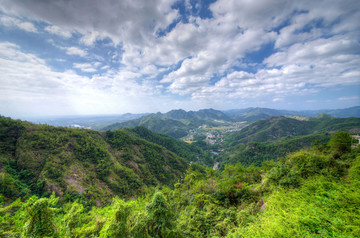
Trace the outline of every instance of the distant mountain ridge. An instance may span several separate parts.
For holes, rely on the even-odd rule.
[[[351,108],[332,110],[300,111],[294,111],[280,110],[265,108],[254,108],[238,109],[222,111],[213,109],[204,109],[197,111],[187,111],[180,109],[170,111],[166,113],[155,113],[131,120],[123,122],[119,122],[106,126],[101,129],[102,131],[119,129],[124,127],[133,128],[137,126],[142,126],[154,132],[165,134],[178,139],[187,135],[188,131],[204,124],[211,126],[217,126],[224,122],[246,121],[248,123],[252,123],[275,116],[294,116],[313,117],[323,113],[325,113],[335,117],[360,117],[360,106]]]
[[[175,138],[180,138],[187,135],[188,130],[198,127],[204,124],[211,125],[217,125],[222,122],[218,121],[232,121],[232,119],[224,113],[220,111],[212,109],[205,109],[197,111],[189,111],[187,112],[181,109],[177,110],[173,110],[166,113],[160,113],[152,114],[136,119],[124,122],[117,123],[107,126],[102,129],[104,131],[109,130],[113,130],[125,127],[132,128],[138,126],[142,126],[155,132],[165,134],[171,136]]]
[[[234,120],[240,121],[255,122],[259,120],[266,119],[273,116],[294,116],[315,117],[322,113],[327,114],[336,117],[344,118],[349,117],[360,117],[360,106],[351,107],[343,109],[339,109],[311,110],[296,111],[288,110],[279,110],[275,109],[263,108],[255,107],[257,108],[235,109],[223,111],[225,114]]]

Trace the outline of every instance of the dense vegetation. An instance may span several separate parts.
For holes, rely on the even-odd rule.
[[[142,126],[137,126],[131,129],[127,128],[124,128],[125,131],[132,133],[141,138],[161,146],[181,157],[185,158],[189,161],[197,161],[198,163],[210,166],[214,163],[213,158],[210,152],[208,152],[202,147],[200,143],[195,143],[189,144],[185,142],[178,140],[166,135],[162,134],[155,133],[146,128]]]
[[[32,195],[47,196],[54,192],[63,199],[72,200],[77,198],[88,203],[89,206],[94,205],[106,204],[116,195],[123,197],[130,197],[141,194],[155,186],[175,183],[185,172],[191,159],[185,159],[162,147],[121,130],[103,132],[81,129],[74,129],[33,124],[0,117],[0,190],[6,203],[18,197],[28,197]]]
[[[54,195],[42,198],[35,196],[28,198],[21,198],[0,208],[0,236],[19,237],[43,237],[47,236],[58,237],[360,237],[360,231],[360,158],[360,150],[348,133],[341,131],[332,135],[328,143],[324,144],[320,143],[307,150],[301,150],[285,157],[276,162],[266,162],[260,167],[245,167],[241,164],[227,165],[223,171],[208,169],[204,171],[189,169],[185,177],[171,188],[166,186],[158,187],[155,192],[150,192],[133,200],[125,200],[115,197],[110,205],[102,207],[85,207],[81,200],[71,202],[61,201]],[[0,203],[4,206],[4,196],[1,196]],[[115,140],[114,135],[109,135],[110,141]]]

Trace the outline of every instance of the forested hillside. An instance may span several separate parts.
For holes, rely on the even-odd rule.
[[[206,171],[188,170],[186,176],[172,188],[165,186],[134,200],[113,199],[110,206],[86,208],[80,201],[61,203],[55,195],[45,198],[33,197],[19,199],[0,209],[0,236],[48,237],[57,237],[360,237],[360,231],[360,159],[360,148],[347,132],[341,132],[331,135],[330,142],[291,154],[276,162],[268,162],[259,167],[245,167],[241,164],[227,165],[222,172],[210,169]],[[1,196],[0,203],[5,204]]]
[[[81,129],[74,129],[33,124],[1,117],[0,122],[0,190],[6,202],[19,197],[28,197],[32,195],[47,196],[53,192],[65,199],[71,199],[78,198],[93,205],[99,205],[108,202],[116,195],[122,197],[130,197],[144,193],[148,189],[158,185],[173,184],[181,178],[188,167],[191,156],[184,159],[163,147],[140,138],[125,131],[120,130],[103,132]]]
[[[330,132],[332,133],[341,130],[346,130],[354,132],[360,132],[360,118],[334,118],[326,114],[322,114],[315,118],[302,118],[272,117],[265,120],[261,120],[252,124],[237,132],[229,133],[225,135],[224,152],[219,156],[218,160],[222,168],[228,163],[235,164],[239,162],[245,165],[253,164],[259,166],[263,161],[270,160],[275,160],[303,148],[308,148],[315,144],[319,146],[324,143],[328,142],[330,138]]]
[[[268,119],[259,121],[248,126],[240,131],[227,134],[226,136],[226,140],[229,145],[233,145],[237,143],[247,143],[252,141],[259,142],[272,142],[284,137],[289,137],[307,135],[314,133],[354,129],[360,131],[360,118],[350,117],[352,118],[337,118],[329,117],[323,114],[315,118],[301,118],[301,119],[285,117],[272,117]]]

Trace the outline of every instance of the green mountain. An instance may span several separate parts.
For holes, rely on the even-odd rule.
[[[196,111],[191,111],[187,112],[183,110],[173,110],[167,113],[162,114],[162,113],[151,114],[147,116],[142,117],[138,119],[127,121],[128,122],[117,123],[107,126],[102,129],[104,131],[109,130],[113,130],[125,127],[130,128],[137,126],[142,126],[154,132],[165,134],[172,137],[176,138],[180,138],[186,136],[189,130],[196,128],[204,124],[211,125],[221,125],[223,121],[232,121],[229,117],[220,111],[212,109],[205,109],[194,112]]]
[[[321,115],[317,118],[313,118],[306,120],[301,120],[285,117],[272,117],[268,119],[258,121],[246,127],[240,131],[227,134],[226,139],[227,143],[231,145],[235,143],[247,143],[252,141],[259,142],[272,142],[284,137],[289,137],[307,135],[318,132],[323,132],[343,130],[347,130],[356,128],[360,128],[360,118],[334,118],[329,116]]]
[[[237,144],[234,146],[225,149],[224,153],[217,160],[220,161],[220,168],[224,168],[226,164],[233,164],[240,163],[246,166],[252,165],[259,166],[265,161],[276,160],[285,156],[291,153],[299,150],[305,148],[309,148],[314,145],[321,147],[322,144],[327,143],[330,139],[330,133],[316,133],[313,134],[302,136],[285,137],[277,141],[271,143],[267,142],[250,142],[245,144],[241,143]]]
[[[259,120],[263,120],[273,116],[277,116],[292,115],[285,111],[275,110],[277,109],[260,108],[256,107],[256,108],[236,109],[224,111],[224,113],[233,119],[237,121],[246,121],[249,123],[255,122]]]
[[[329,133],[341,130],[346,130],[358,133],[360,132],[360,118],[334,118],[326,114],[322,114],[315,118],[309,118],[306,120],[300,120],[292,118],[282,117],[274,117],[256,122],[246,127],[240,131],[231,133],[225,135],[225,140],[224,151],[218,159],[221,169],[228,163],[234,164],[240,162],[245,165],[253,164],[259,166],[263,161],[270,160],[276,160],[302,148],[309,148],[315,144],[318,146],[329,141],[330,137]]]
[[[53,192],[65,198],[80,198],[95,204],[100,204],[106,202],[116,195],[130,197],[142,193],[148,189],[155,186],[175,183],[184,173],[188,167],[189,159],[187,160],[166,149],[166,148],[140,138],[134,134],[121,130],[103,132],[81,129],[74,129],[33,124],[1,117],[0,122],[0,178],[0,192],[4,194],[7,199],[28,196],[35,193],[39,196],[45,196]]]

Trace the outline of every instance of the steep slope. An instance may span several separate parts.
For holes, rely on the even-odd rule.
[[[142,117],[138,119],[120,123],[116,123],[105,127],[102,130],[104,131],[117,129],[125,127],[132,128],[136,126],[142,126],[154,132],[165,134],[172,137],[176,138],[180,138],[186,136],[189,130],[196,128],[203,124],[212,125],[219,125],[221,122],[218,121],[230,121],[231,119],[226,115],[220,111],[212,109],[205,109],[198,111],[191,111],[187,112],[183,110],[173,110],[169,112],[164,114],[160,113],[152,114]]]
[[[109,131],[105,133],[90,130],[76,129],[38,125],[19,121],[15,121],[1,116],[0,121],[0,174],[3,179],[0,188],[7,192],[8,198],[36,194],[41,196],[54,192],[58,195],[70,198],[80,198],[100,204],[107,201],[115,195],[124,196],[132,196],[140,193],[149,187],[166,184],[171,184],[178,180],[187,168],[189,162],[163,147],[147,141],[125,131]]]
[[[162,146],[178,155],[191,161],[197,160],[196,159],[196,158],[204,153],[201,148],[198,147],[193,144],[189,144],[182,141],[177,140],[169,136],[162,134],[155,133],[148,129],[142,126],[138,126],[131,129],[130,128],[126,128],[127,132],[135,134],[135,135],[148,141],[159,145]]]

